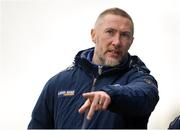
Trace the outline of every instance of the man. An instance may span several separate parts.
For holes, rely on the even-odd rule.
[[[48,81],[43,90],[33,111],[31,121],[28,128],[47,128],[66,129],[70,128],[77,129],[101,129],[134,128],[132,129],[141,128],[147,128],[148,119],[151,113],[154,109],[159,99],[156,80],[150,75],[150,71],[140,59],[136,56],[132,56],[127,52],[133,41],[134,26],[131,17],[124,11],[118,8],[111,8],[102,12],[97,19],[94,27],[91,31],[92,40],[95,44],[96,47],[81,51],[76,56],[73,66],[56,75]]]

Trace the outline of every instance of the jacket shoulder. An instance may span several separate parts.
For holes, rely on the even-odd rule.
[[[146,66],[145,64],[138,56],[134,55],[135,56],[131,56],[130,65],[129,64],[130,68],[134,68],[138,70],[136,71],[141,71],[145,73],[150,73],[150,71]]]
[[[61,71],[52,77],[50,78],[48,82],[57,82],[62,80],[63,82],[64,80],[65,79],[75,71],[76,67],[75,68],[74,64],[73,64],[69,66],[65,69]]]

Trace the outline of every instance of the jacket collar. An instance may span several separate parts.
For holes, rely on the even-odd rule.
[[[78,53],[75,58],[75,65],[80,67],[89,73],[94,75],[97,76],[98,74],[98,65],[96,65],[91,62],[92,56],[94,52],[94,47],[92,48],[88,48],[90,49],[83,50],[79,52]],[[105,73],[111,74],[111,73],[113,74],[118,72],[119,70],[121,73],[128,70],[130,66],[130,61],[131,57],[129,53],[128,53],[127,57],[124,59],[122,63],[113,67],[106,66],[102,66],[102,74],[107,74]]]

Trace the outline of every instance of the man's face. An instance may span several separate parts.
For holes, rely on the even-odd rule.
[[[105,16],[98,21],[95,27],[91,32],[92,40],[95,44],[95,49],[93,58],[93,62],[96,64],[110,66],[114,66],[119,64],[126,55],[133,41],[132,26],[132,24],[130,20],[126,18],[116,15],[109,14]]]

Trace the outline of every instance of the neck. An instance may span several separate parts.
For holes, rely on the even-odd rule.
[[[92,60],[92,64],[93,63],[97,65],[104,65],[103,61],[102,63],[103,60],[98,57],[95,52],[94,52]]]

